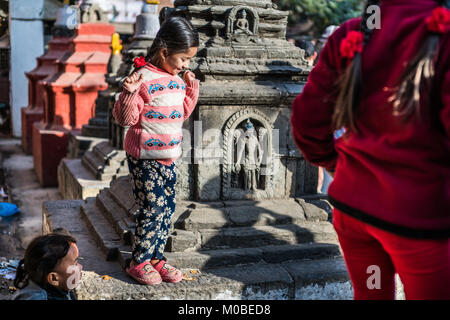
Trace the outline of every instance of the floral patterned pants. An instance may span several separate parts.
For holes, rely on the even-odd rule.
[[[163,259],[163,254],[167,241],[174,211],[176,206],[175,193],[175,189],[176,175],[174,170],[175,164],[173,163],[169,166],[164,165],[155,160],[149,159],[136,159],[127,154],[128,167],[133,181],[133,192],[136,202],[140,207],[139,211],[136,215],[136,223],[135,238],[132,256],[134,261],[139,264],[152,259]]]

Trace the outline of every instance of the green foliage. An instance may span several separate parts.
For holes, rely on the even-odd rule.
[[[364,2],[364,0],[275,0],[274,2],[277,4],[280,10],[286,10],[290,11],[289,22],[291,24],[302,23],[310,20],[313,22],[314,28],[313,32],[317,35],[321,34],[328,25],[338,25],[347,20],[361,15]]]

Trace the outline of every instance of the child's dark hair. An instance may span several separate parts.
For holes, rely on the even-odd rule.
[[[28,281],[31,280],[40,286],[44,286],[46,283],[46,278],[49,273],[52,272],[60,260],[66,256],[69,250],[71,243],[76,243],[77,240],[73,237],[69,235],[60,233],[54,233],[36,237],[28,246],[25,252],[24,258],[20,261],[18,265],[14,282],[15,287],[21,289],[28,285]]]
[[[162,49],[167,49],[169,55],[187,51],[190,47],[199,47],[199,35],[197,31],[190,22],[186,18],[179,16],[171,16],[163,22],[151,46],[148,50],[146,60],[151,61],[158,51]]]
[[[296,46],[297,46],[305,51],[305,58],[309,58],[313,56],[316,51],[315,47],[314,46],[311,41],[303,40],[299,40],[301,41],[296,41]]]
[[[393,114],[397,116],[402,116],[405,121],[409,120],[414,114],[419,115],[421,94],[424,88],[428,89],[431,96],[432,81],[434,74],[434,59],[438,51],[438,46],[440,38],[439,34],[430,32],[424,41],[416,56],[412,59],[399,79],[397,87],[394,88],[394,92],[389,101],[393,103]],[[333,117],[333,126],[336,131],[343,127],[347,128],[347,134],[358,131],[356,120],[362,86],[361,59],[361,54],[357,51],[352,61],[337,83],[339,90]],[[367,12],[367,8],[372,5],[378,5],[380,1],[374,0],[367,0],[362,17],[361,27],[361,31],[364,35],[363,47],[367,44],[370,39],[373,29],[367,28],[367,20],[369,16]],[[446,6],[446,0],[436,0],[441,5]]]

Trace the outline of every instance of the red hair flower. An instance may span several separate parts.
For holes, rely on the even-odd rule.
[[[355,52],[357,52],[361,53],[363,49],[363,42],[364,36],[362,32],[356,31],[350,31],[347,35],[342,41],[340,45],[340,52],[342,56],[346,58],[353,59]]]
[[[141,67],[146,65],[147,63],[144,57],[142,56],[138,57],[137,56],[134,60],[134,66],[137,68]]]
[[[427,29],[432,32],[444,34],[450,30],[450,10],[444,7],[438,7],[432,11],[432,15],[426,19],[426,21]]]

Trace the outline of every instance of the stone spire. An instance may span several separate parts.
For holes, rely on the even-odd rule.
[[[108,23],[108,21],[107,17],[102,10],[99,5],[95,4],[94,4],[92,0],[83,0],[80,4],[80,19],[81,23]]]

